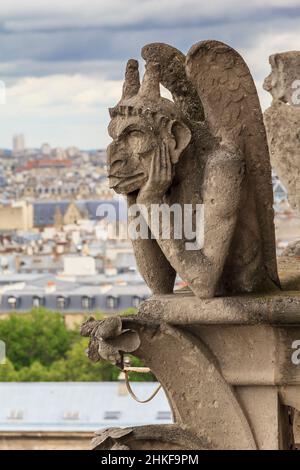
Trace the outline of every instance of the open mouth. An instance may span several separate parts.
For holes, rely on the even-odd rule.
[[[140,181],[143,177],[144,179],[144,174],[141,172],[131,176],[124,176],[120,177],[112,176],[109,177],[109,187],[115,189],[121,189],[122,187],[126,187],[135,183],[135,182]]]

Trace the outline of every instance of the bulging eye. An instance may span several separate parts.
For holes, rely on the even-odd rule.
[[[132,151],[137,152],[135,153],[145,152],[147,149],[148,142],[146,141],[148,140],[143,132],[139,130],[132,130],[128,133],[127,137],[127,141]]]
[[[144,135],[143,134],[141,131],[137,130],[133,130],[129,133],[130,137],[139,138],[140,138]]]

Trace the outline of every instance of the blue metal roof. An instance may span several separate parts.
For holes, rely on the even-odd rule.
[[[54,224],[55,215],[55,211],[59,208],[63,216],[65,214],[71,201],[40,201],[33,203],[34,215],[34,224],[36,227],[49,226]],[[126,203],[124,199],[118,198],[119,199],[107,200],[93,200],[73,201],[81,212],[87,212],[91,220],[99,220],[102,218],[97,216],[97,210],[102,206],[113,206],[116,214],[117,220],[126,220],[127,214]],[[111,217],[111,213],[108,211],[107,217],[109,221],[114,221]]]
[[[171,422],[171,413],[167,399],[162,389],[150,403],[140,404],[134,401],[127,392],[124,383],[120,382],[76,382],[6,383],[0,383],[0,431],[58,431],[65,432],[94,431],[98,429],[116,426],[120,427]],[[147,382],[136,382],[132,386],[135,392],[141,399],[148,398],[156,387],[157,383]]]

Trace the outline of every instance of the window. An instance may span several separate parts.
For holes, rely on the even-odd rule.
[[[44,305],[44,298],[38,296],[34,296],[32,300],[32,303],[33,307],[39,307]]]
[[[81,300],[81,304],[83,309],[88,309],[92,308],[93,302],[93,298],[87,296],[83,296]]]
[[[64,411],[63,419],[66,420],[79,420],[79,412],[77,411],[66,411],[65,413]]]
[[[107,308],[114,309],[112,308],[117,308],[119,304],[119,298],[112,296],[108,296],[106,300],[106,301]]]
[[[104,419],[107,420],[116,420],[120,419],[121,415],[121,412],[117,411],[106,411],[104,415]]]
[[[69,299],[63,296],[58,296],[56,300],[56,304],[58,309],[63,309],[67,308],[67,307],[69,303]]]
[[[16,297],[12,296],[11,295],[8,299],[8,303],[11,309],[13,309],[17,307],[18,303],[18,299]]]
[[[156,417],[157,420],[170,420],[171,418],[171,411],[158,411]]]
[[[23,412],[22,410],[18,410],[15,409],[11,410],[8,416],[8,419],[15,420],[22,420],[23,418]]]
[[[137,296],[133,296],[132,299],[132,306],[136,308],[138,308],[143,299]]]

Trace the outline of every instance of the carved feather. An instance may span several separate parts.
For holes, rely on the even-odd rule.
[[[209,40],[196,43],[189,51],[186,60],[186,70],[187,76],[197,91],[203,104],[206,118],[211,128],[212,133],[225,145],[238,150],[244,155],[249,182],[249,187],[253,188],[257,215],[261,232],[265,266],[272,280],[279,285],[276,262],[273,199],[270,159],[262,113],[256,89],[249,70],[241,56],[234,50],[225,44],[217,41]]]

